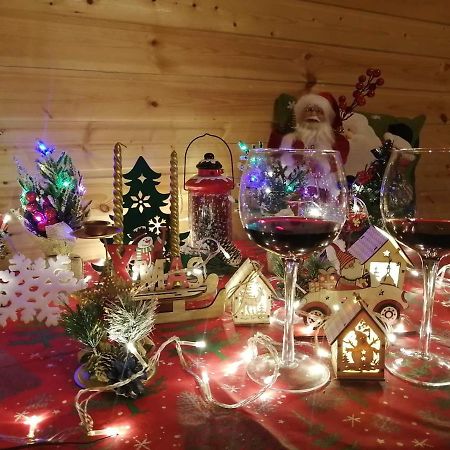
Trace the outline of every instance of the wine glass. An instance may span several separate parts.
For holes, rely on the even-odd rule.
[[[330,375],[328,367],[312,356],[296,353],[294,345],[294,304],[299,261],[318,250],[322,250],[336,238],[345,222],[347,211],[347,188],[339,153],[332,150],[304,149],[254,149],[248,156],[247,165],[241,179],[240,192],[240,217],[248,236],[257,244],[267,250],[281,256],[285,263],[285,291],[286,309],[280,368],[279,375],[273,387],[280,390],[295,392],[308,392],[321,387],[329,381]],[[247,368],[248,376],[258,383],[265,384],[274,372],[275,362],[270,355],[260,355],[252,360]]]
[[[430,347],[435,283],[440,260],[450,252],[450,206],[449,202],[450,188],[450,149],[411,149],[393,150],[384,175],[381,192],[381,211],[384,224],[388,232],[398,241],[416,251],[422,258],[424,282],[422,318],[418,341],[414,342],[405,338],[390,345],[386,358],[386,366],[391,373],[405,380],[424,386],[441,386],[450,385],[450,360],[445,356],[435,354]]]

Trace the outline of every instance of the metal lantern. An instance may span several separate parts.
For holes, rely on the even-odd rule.
[[[232,201],[231,192],[234,187],[234,180],[233,161],[231,150],[224,140],[217,136],[207,133],[192,140],[188,146],[185,153],[184,180],[184,187],[188,192],[188,208],[190,235],[190,242],[193,247],[200,241],[209,238],[215,239],[218,243],[230,242],[232,238]],[[196,166],[198,173],[186,182],[186,159],[190,145],[196,140],[205,136],[209,136],[217,138],[227,146],[231,159],[232,177],[225,176],[221,162],[216,160],[213,153],[206,153],[203,158]]]

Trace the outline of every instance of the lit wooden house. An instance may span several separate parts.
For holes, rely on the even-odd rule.
[[[359,261],[370,275],[370,286],[376,286],[382,284],[393,285],[403,290],[404,278],[407,267],[412,265],[409,259],[393,238],[381,229],[372,226],[351,246],[347,250],[348,253]]]
[[[362,301],[346,301],[339,311],[331,316],[324,326],[324,332],[331,347],[332,363],[337,379],[347,379],[364,380],[371,379],[384,380],[384,370],[386,338],[383,325],[378,320],[370,311]]]
[[[259,265],[249,259],[247,259],[228,281],[225,287],[226,293],[231,302],[233,322],[237,324],[269,323],[272,303],[272,298],[275,293],[273,288],[265,276],[261,273]]]

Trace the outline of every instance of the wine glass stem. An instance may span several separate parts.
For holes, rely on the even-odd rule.
[[[435,285],[439,262],[438,260],[430,259],[423,259],[424,277],[424,295],[422,320],[420,330],[420,336],[419,349],[424,357],[429,357],[429,349],[432,327],[432,321]]]
[[[285,314],[284,329],[281,362],[282,366],[287,367],[292,366],[295,361],[294,332],[293,323],[294,325],[294,306],[298,268],[298,264],[295,260],[287,259],[285,263]]]

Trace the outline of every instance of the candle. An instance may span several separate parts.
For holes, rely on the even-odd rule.
[[[179,203],[178,180],[178,162],[176,150],[173,150],[170,157],[170,233],[169,246],[170,256],[172,260],[180,257],[179,227]]]
[[[123,188],[122,179],[122,143],[117,142],[114,147],[113,170],[113,206],[114,222],[114,226],[123,230],[123,197],[122,186]],[[123,232],[121,232],[116,234],[113,238],[113,242],[116,244],[123,244]]]

